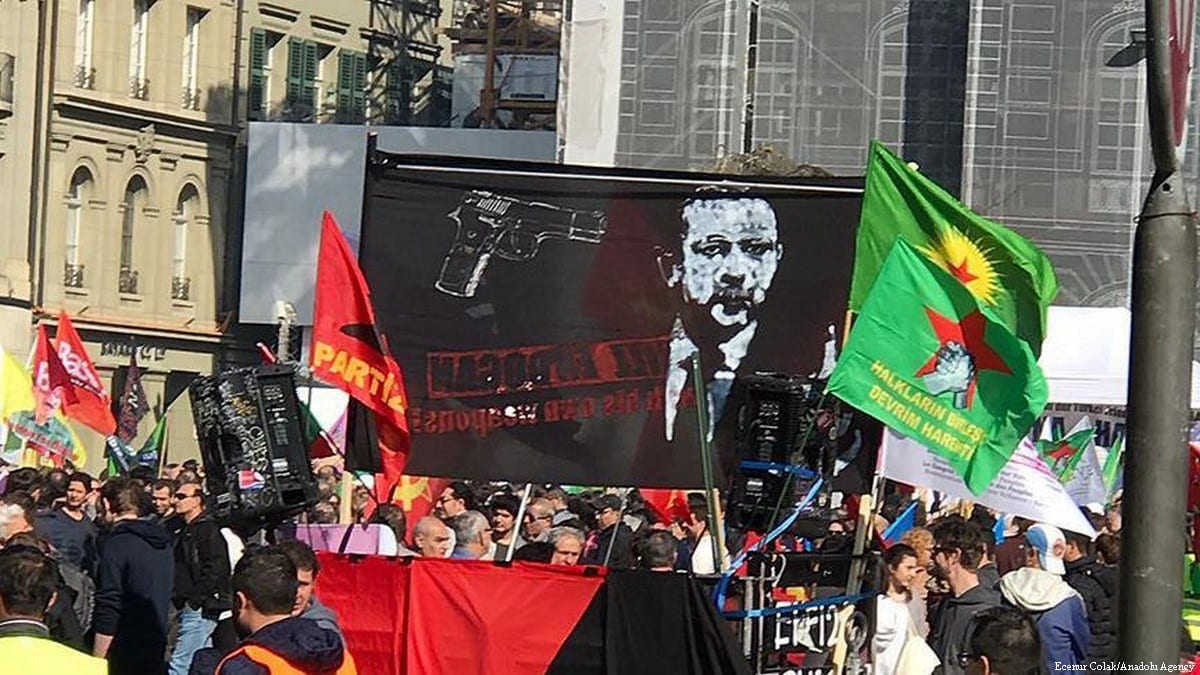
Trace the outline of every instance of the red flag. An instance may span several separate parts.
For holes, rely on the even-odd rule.
[[[60,313],[54,347],[70,378],[76,402],[65,407],[65,414],[106,436],[113,434],[116,428],[116,422],[112,412],[111,399],[102,382],[98,373],[68,315],[65,310]]]
[[[410,541],[413,528],[420,519],[431,514],[440,495],[452,481],[449,479],[418,476],[401,475],[385,493],[387,498],[381,501],[398,505],[405,511],[408,530],[407,536]]]
[[[38,327],[33,364],[33,385],[36,404],[35,417],[37,424],[44,424],[62,406],[77,403],[70,377],[57,352],[51,348],[45,324],[41,323]]]
[[[409,438],[406,416],[407,400],[401,369],[389,352],[385,341],[377,329],[368,286],[355,258],[330,212],[325,211],[323,217],[317,276],[312,345],[310,351],[310,365],[314,376],[342,389],[376,414],[384,472],[389,485],[399,477],[408,456]]]
[[[656,489],[638,488],[648,508],[652,510],[659,521],[668,523],[675,521],[688,522],[690,514],[687,498],[687,491],[676,489]]]

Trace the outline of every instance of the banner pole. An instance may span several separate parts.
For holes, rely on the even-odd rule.
[[[520,501],[514,524],[516,531],[513,535],[513,539],[506,553],[505,562],[511,562],[516,548],[516,544],[521,535],[521,531],[523,527],[523,520],[527,505],[530,499],[532,488],[532,483],[530,482],[525,485],[522,497]]]
[[[699,351],[692,356],[692,372],[693,388],[695,396],[704,492],[707,504],[707,518],[706,526],[710,535],[712,549],[714,570],[721,571],[724,558],[721,554],[717,518],[717,504],[714,499],[715,487],[712,464],[712,453],[709,435],[712,425],[709,420],[708,399],[708,392],[704,382]]]

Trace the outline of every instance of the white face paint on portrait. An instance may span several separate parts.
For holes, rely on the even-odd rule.
[[[724,326],[744,325],[749,322],[751,309],[764,301],[782,256],[775,213],[767,201],[757,198],[722,198],[692,201],[683,208],[683,217],[687,226],[682,238],[682,290],[685,300],[706,306],[714,320]]]

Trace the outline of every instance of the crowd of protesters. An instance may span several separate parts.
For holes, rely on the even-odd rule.
[[[312,587],[320,565],[311,548],[293,539],[269,545],[244,541],[244,535],[209,517],[201,467],[192,462],[184,466],[168,465],[159,476],[145,467],[101,482],[80,471],[19,468],[6,473],[0,502],[0,662],[3,672],[100,673],[151,675],[258,675],[275,672],[355,673],[353,659],[345,648],[335,615],[315,598]]]
[[[917,673],[1029,675],[1066,670],[1110,670],[1117,661],[1117,613],[1121,526],[1119,497],[1107,511],[1081,509],[1099,534],[1094,538],[1016,517],[996,523],[997,514],[978,506],[944,509],[931,515],[919,504],[915,526],[889,547],[882,545],[883,588],[877,604],[877,623],[872,641],[873,671],[882,675]],[[1194,649],[1182,624],[1171,629],[1181,631],[1180,663],[1192,663]],[[900,504],[894,501],[882,510],[885,518],[899,513]]]
[[[295,539],[264,546],[262,535],[210,517],[202,467],[191,463],[166,466],[159,475],[145,468],[102,481],[78,471],[20,468],[6,474],[0,499],[0,659],[34,668],[61,663],[53,672],[159,673],[240,675],[274,672],[272,663],[310,664],[312,672],[355,672],[335,616],[312,592],[321,565],[310,547]],[[983,507],[916,509],[915,525],[891,546],[877,540],[884,572],[871,647],[875,673],[990,673],[1024,675],[1080,667],[1096,670],[1115,659],[1121,526],[1119,500],[1103,515],[1085,511],[1100,534],[1095,539],[1018,518],[996,523],[996,515]],[[335,523],[346,498],[353,522],[377,524],[394,536],[388,555],[638,568],[659,572],[720,573],[744,542],[730,531],[719,553],[708,530],[708,503],[700,492],[686,494],[686,508],[667,516],[646,505],[637,491],[565,490],[559,487],[454,481],[433,496],[432,510],[410,525],[407,513],[396,504],[378,503],[364,484],[343,495],[338,471],[325,465],[316,471],[320,501],[297,520],[311,524]],[[849,553],[857,517],[834,510],[822,535],[810,542],[788,532],[777,545],[831,553]],[[909,498],[891,494],[878,515],[877,532],[909,505]]]

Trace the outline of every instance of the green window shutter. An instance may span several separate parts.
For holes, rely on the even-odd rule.
[[[264,117],[264,105],[267,96],[265,71],[267,44],[265,31],[254,27],[250,33],[250,74],[248,98],[249,102],[248,115],[250,119],[260,119]]]
[[[304,41],[296,38],[289,38],[288,45],[287,92],[286,97],[289,104],[297,104],[303,102],[304,64]]]
[[[303,46],[303,68],[302,99],[305,104],[312,107],[315,112],[318,108],[319,103],[316,99],[316,82],[318,67],[318,46],[315,42],[307,41],[301,41]]]
[[[336,103],[337,118],[338,122],[351,122],[354,66],[354,53],[341,49],[338,55],[338,69]]]
[[[368,79],[367,74],[367,58],[365,54],[358,53],[353,55],[353,90],[351,95],[353,116],[354,122],[361,122],[365,120],[366,104],[366,92]]]

